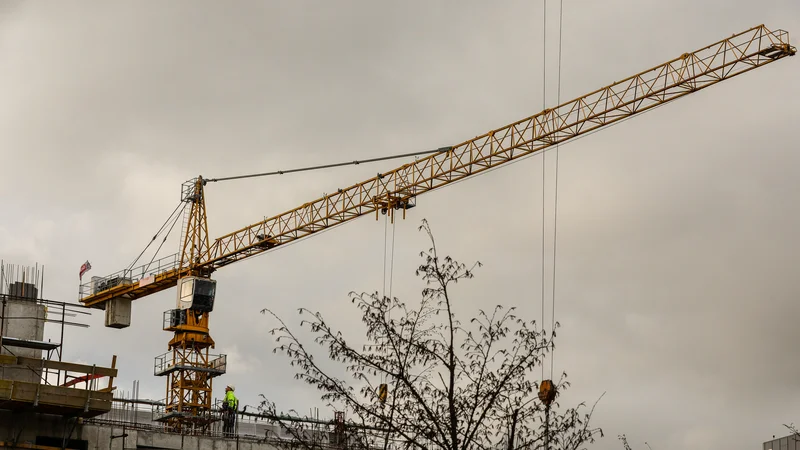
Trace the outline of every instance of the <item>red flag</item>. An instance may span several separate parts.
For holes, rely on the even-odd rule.
[[[91,269],[91,265],[88,260],[81,266],[79,277],[82,279],[83,274],[87,272]]]

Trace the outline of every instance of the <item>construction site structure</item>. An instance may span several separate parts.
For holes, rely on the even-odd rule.
[[[114,389],[113,382],[117,374],[115,355],[109,367],[68,362],[62,360],[64,328],[68,326],[87,326],[80,323],[66,320],[67,317],[90,313],[81,305],[42,299],[43,279],[42,268],[0,263],[0,433],[0,446],[15,448],[20,445],[20,440],[30,435],[29,431],[36,435],[26,440],[29,445],[61,448],[65,436],[41,433],[41,423],[62,423],[75,425],[78,420],[95,417],[111,411]],[[45,339],[45,323],[52,323],[58,327],[57,340]]]
[[[224,374],[224,360],[206,353],[215,346],[209,332],[209,315],[213,309],[216,287],[210,277],[218,269],[366,215],[384,213],[392,218],[397,210],[405,217],[406,210],[415,206],[417,196],[540,152],[550,147],[588,134],[659,106],[795,54],[787,32],[759,25],[688,53],[567,102],[454,145],[441,148],[430,155],[350,186],[210,241],[208,231],[204,189],[208,182],[218,181],[200,176],[183,184],[181,199],[184,221],[179,253],[136,268],[132,267],[105,277],[94,277],[80,288],[80,302],[89,307],[106,309],[106,326],[120,328],[130,326],[131,301],[178,285],[178,307],[168,313],[173,337],[168,346],[171,371],[156,371],[168,376],[165,420],[175,429],[188,428],[203,431],[213,376]]]
[[[278,444],[290,441],[292,437],[278,426],[268,423],[269,417],[240,411],[242,417],[240,430],[234,437],[226,437],[219,430],[219,404],[210,408],[212,426],[207,436],[188,436],[175,433],[158,419],[165,414],[163,402],[139,399],[137,382],[132,396],[119,392],[115,383],[118,378],[117,357],[112,355],[110,366],[74,363],[62,360],[65,327],[88,328],[86,324],[72,317],[91,315],[92,310],[83,306],[43,298],[42,266],[26,267],[0,262],[0,447],[12,450],[122,450],[134,448],[160,449],[233,450],[275,450]],[[320,420],[313,432],[320,435],[322,442],[334,441],[325,428],[333,428]]]

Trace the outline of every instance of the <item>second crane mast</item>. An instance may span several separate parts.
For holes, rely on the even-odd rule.
[[[210,241],[208,235],[204,191],[205,181],[201,176],[184,184],[181,198],[190,208],[180,254],[150,273],[150,265],[95,279],[81,287],[81,302],[87,306],[106,309],[106,326],[122,327],[129,326],[129,308],[132,300],[179,285],[177,308],[168,312],[169,330],[176,332],[170,344],[171,355],[164,355],[163,372],[169,372],[167,416],[176,423],[204,423],[202,418],[210,407],[211,378],[224,372],[224,360],[207,354],[214,343],[208,331],[208,315],[213,308],[215,286],[210,276],[217,269],[368,214],[403,212],[414,205],[417,196],[490,169],[541,151],[548,147],[589,133],[735,76],[795,54],[797,50],[790,45],[788,33],[781,30],[771,31],[763,25],[759,25],[550,109],[468,140],[336,192]],[[114,314],[121,309],[128,312],[127,320]]]

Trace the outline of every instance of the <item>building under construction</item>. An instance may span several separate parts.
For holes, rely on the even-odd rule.
[[[228,436],[222,433],[219,402],[204,413],[206,427],[203,433],[172,429],[164,418],[170,416],[164,402],[138,398],[138,382],[128,393],[122,393],[114,383],[117,376],[116,355],[110,355],[107,364],[78,364],[62,360],[64,328],[69,326],[88,327],[72,318],[89,313],[83,305],[42,299],[43,276],[40,268],[3,264],[0,273],[0,335],[2,339],[2,351],[0,355],[0,447],[47,450],[54,449],[122,449],[137,448],[160,449],[250,449],[279,447],[295,439],[295,435],[273,423],[273,417],[255,412],[239,411],[236,430]],[[343,416],[336,415],[338,422],[294,418],[308,425],[306,433],[313,433],[320,449],[341,442]],[[50,333],[59,337],[58,341],[45,340],[45,327]],[[169,371],[168,365],[162,365],[155,370]]]

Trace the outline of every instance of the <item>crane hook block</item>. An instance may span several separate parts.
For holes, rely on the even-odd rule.
[[[548,408],[552,402],[555,398],[556,394],[556,389],[554,385],[551,380],[543,380],[539,387],[539,391],[538,396],[541,401],[545,404]]]
[[[378,394],[379,401],[382,405],[386,402],[388,394],[388,388],[387,384],[383,383],[379,385]]]

